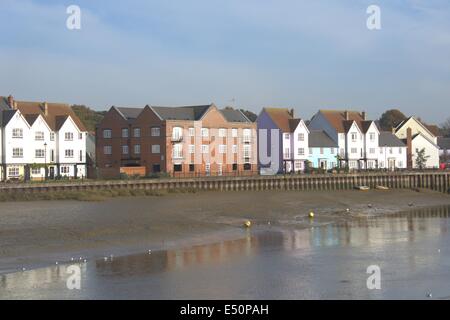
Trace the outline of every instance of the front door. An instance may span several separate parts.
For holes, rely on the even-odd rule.
[[[391,158],[389,159],[388,160],[388,166],[389,170],[394,170],[395,168],[395,159]]]
[[[327,160],[324,159],[320,159],[319,161],[319,165],[321,169],[327,169]]]
[[[50,179],[54,179],[55,172],[54,167],[50,167],[49,170],[49,175]]]

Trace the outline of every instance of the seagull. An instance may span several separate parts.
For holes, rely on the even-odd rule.
[[[148,250],[148,254],[151,254],[151,250]]]
[[[426,296],[429,298],[432,298],[432,293],[430,292],[429,294],[428,292]]]
[[[88,260],[84,259],[84,263],[88,262],[86,261]]]
[[[408,206],[412,207],[413,205],[413,203],[409,203]]]
[[[372,208],[372,204],[368,204],[368,207],[371,208]]]
[[[346,212],[349,212],[351,210],[348,208],[347,207]]]
[[[75,258],[71,257],[71,261],[74,261],[74,259]]]
[[[26,271],[26,268],[24,267],[23,266],[22,271]]]
[[[104,261],[107,261],[109,259],[106,257],[104,257]]]

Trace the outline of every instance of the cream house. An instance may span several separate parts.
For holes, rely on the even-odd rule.
[[[393,131],[397,137],[405,143],[407,147],[407,168],[415,168],[417,167],[416,163],[417,155],[420,150],[424,149],[427,160],[425,166],[427,168],[439,168],[439,148],[437,144],[437,138],[424,124],[414,117],[409,117],[409,118],[400,123]]]

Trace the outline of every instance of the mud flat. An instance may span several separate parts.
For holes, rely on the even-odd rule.
[[[423,208],[450,204],[450,196],[436,192],[424,190],[417,191],[405,190],[382,190],[354,191],[306,192],[291,191],[229,192],[201,192],[193,194],[171,194],[160,196],[114,198],[101,202],[57,201],[0,203],[0,273],[15,272],[19,267],[33,268],[76,259],[99,259],[112,254],[116,256],[162,249],[166,249],[238,238],[249,231],[242,227],[244,221],[252,220],[252,231],[269,228],[300,229],[346,221],[390,214],[415,208]],[[309,219],[308,213],[314,211],[314,219]]]

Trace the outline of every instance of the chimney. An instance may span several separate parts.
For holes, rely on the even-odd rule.
[[[293,119],[294,116],[294,109],[290,109],[288,113],[290,114]]]
[[[407,128],[407,166],[408,169],[412,169],[413,165],[412,160],[412,130],[411,128]]]
[[[44,115],[47,116],[48,116],[48,104],[49,103],[45,102],[43,104]]]
[[[8,98],[8,104],[11,109],[15,108],[14,107],[14,99],[12,95],[9,95]]]
[[[365,111],[364,110],[361,114],[362,117],[365,122],[367,119],[367,115]]]
[[[12,109],[17,110],[17,102],[15,101],[13,101]]]
[[[396,132],[395,127],[392,127],[391,130],[392,134],[395,134]]]
[[[348,111],[345,111],[344,114],[345,120],[349,120],[349,115]]]

